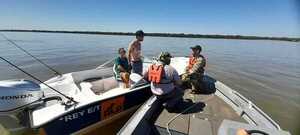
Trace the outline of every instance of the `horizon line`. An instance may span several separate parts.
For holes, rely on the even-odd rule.
[[[186,33],[181,32],[183,33],[178,32],[178,33],[158,32],[145,32],[146,36],[151,36],[170,37],[178,37],[197,38],[206,38],[204,37],[211,38],[221,38],[240,39],[258,39],[256,40],[263,39],[283,40],[284,40],[300,42],[300,37],[275,36],[259,36],[249,35],[229,34],[206,34]],[[88,34],[99,34],[118,35],[134,35],[135,32],[119,32],[103,31],[99,31],[71,30],[54,30],[36,29],[0,29],[0,32],[34,32],[61,33]]]

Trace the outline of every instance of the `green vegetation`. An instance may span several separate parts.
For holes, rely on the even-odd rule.
[[[146,36],[163,37],[175,37],[194,38],[205,38],[224,39],[237,39],[256,40],[278,40],[283,41],[300,42],[300,38],[279,37],[267,37],[251,36],[233,35],[212,35],[194,34],[175,33],[146,33]],[[0,32],[36,32],[55,33],[65,33],[84,34],[92,34],[111,35],[134,35],[134,33],[126,32],[110,32],[92,31],[63,31],[45,30],[0,30]]]

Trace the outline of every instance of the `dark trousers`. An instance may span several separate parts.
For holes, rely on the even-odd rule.
[[[140,75],[142,75],[143,71],[143,63],[140,59],[140,61],[131,61],[131,65],[132,69],[131,73],[136,73]]]
[[[175,88],[173,91],[164,95],[163,95],[158,96],[157,94],[157,98],[160,102],[168,111],[171,110],[176,109],[176,104],[180,102],[178,101],[181,101],[184,94],[182,89],[180,88]]]

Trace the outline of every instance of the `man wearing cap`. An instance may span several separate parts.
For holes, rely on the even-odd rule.
[[[143,70],[143,66],[141,53],[141,42],[143,41],[144,37],[144,32],[141,30],[139,30],[135,32],[136,39],[131,42],[128,49],[128,58],[130,65],[131,63],[132,71],[130,72],[134,73],[138,73],[136,74],[142,75]]]
[[[199,93],[202,88],[203,91],[203,80],[204,68],[206,64],[206,59],[200,54],[202,50],[202,48],[200,45],[196,45],[196,46],[191,47],[192,51],[192,53],[190,57],[189,58],[189,62],[187,67],[186,68],[186,73],[182,75],[182,80],[184,84],[191,87],[192,89],[192,93],[195,94]]]
[[[182,83],[179,75],[175,68],[169,65],[171,61],[171,57],[170,53],[166,52],[162,52],[157,59],[154,64],[152,64],[144,74],[144,79],[149,81],[150,83],[151,81],[151,90],[153,94],[157,96],[157,99],[161,101],[161,103],[165,103],[165,106],[168,111],[174,110],[176,104],[182,99],[183,93],[184,92],[179,89],[179,87]]]

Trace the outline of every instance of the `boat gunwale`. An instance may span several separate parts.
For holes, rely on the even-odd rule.
[[[249,116],[249,112],[244,110],[241,104],[237,104],[236,101],[233,100],[236,99],[239,101],[243,100],[249,106],[255,110],[253,111],[255,111],[268,121],[268,123],[269,123],[278,130],[282,130],[278,123],[277,123],[272,119],[257,106],[252,102],[241,94],[233,89],[229,87],[223,83],[219,81],[216,81],[215,84],[220,84],[226,87],[228,91],[227,95],[224,89],[222,89],[216,88],[216,90],[222,94],[224,96],[231,101],[231,103],[235,104],[237,106],[233,106],[229,103],[224,100],[222,96],[221,96],[216,93],[216,95],[224,101],[229,105],[239,114],[241,114],[241,117],[245,118],[242,116],[245,114]],[[250,117],[249,117],[253,123],[257,124],[255,120]],[[233,97],[232,95],[228,95],[228,93],[231,94],[229,93],[233,94],[239,98],[237,98]],[[240,109],[240,113],[238,110],[236,109]],[[247,120],[247,119],[248,118],[244,119]],[[248,120],[247,122],[249,122]],[[266,122],[265,120],[264,122]]]
[[[241,94],[228,86],[221,82],[216,80],[214,83],[216,87],[216,90],[214,94],[215,95],[219,97],[221,99],[233,109],[239,116],[243,118],[248,122],[246,118],[242,115],[249,115],[242,107],[242,106],[237,103],[236,103],[234,99],[239,100],[239,101],[242,100],[250,105],[254,110],[251,111],[255,111],[268,121],[263,120],[265,121],[263,122],[267,122],[270,124],[276,129],[273,130],[285,131],[280,128],[279,124],[278,124],[265,113],[257,106],[256,105]],[[120,130],[118,133],[118,135],[124,134],[128,134],[128,133],[132,134],[138,126],[140,122],[144,120],[148,111],[150,111],[152,106],[155,101],[153,102],[145,102],[132,116]],[[138,118],[135,117],[139,116],[138,114],[142,112],[143,110],[144,114],[142,117]],[[131,122],[133,121],[138,121],[138,124],[135,124],[133,128]],[[224,89],[217,88],[218,84],[221,85],[226,86],[222,88]],[[226,99],[230,101],[230,102],[231,103],[226,102]],[[232,95],[228,95],[228,93],[234,94]],[[232,96],[234,95],[238,97],[238,98]],[[236,105],[234,106],[229,103]],[[254,122],[256,121],[252,119]],[[258,126],[260,125],[256,125],[254,126]],[[270,127],[266,127],[264,128],[268,128]],[[129,130],[126,128],[130,128]],[[223,96],[219,95],[222,94]],[[238,110],[239,108],[239,112]]]

